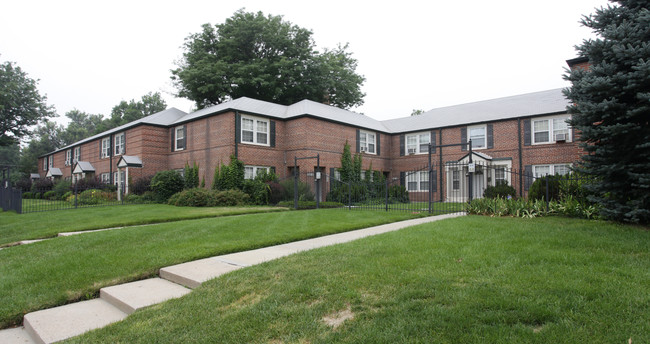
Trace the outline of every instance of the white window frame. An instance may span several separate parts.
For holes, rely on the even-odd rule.
[[[429,191],[429,171],[417,171],[415,172],[407,172],[406,181],[406,185],[407,191],[412,192],[425,192]],[[411,183],[415,183],[415,188],[411,188]],[[423,187],[424,183],[427,183],[425,187]]]
[[[565,122],[570,119],[570,115],[557,115],[559,116],[554,116],[535,118],[531,119],[531,142],[533,145],[542,144],[549,144],[556,143],[556,135],[562,131],[566,131],[567,136],[566,142],[572,142],[572,132],[571,128],[567,122],[566,128],[555,128],[558,126],[557,122],[561,121]],[[549,136],[548,141],[537,141],[535,137],[535,122],[546,122],[548,130],[543,130],[537,131],[537,133],[548,132]]]
[[[48,169],[51,168],[53,168],[54,156],[52,155],[51,154],[48,158]]]
[[[81,157],[81,147],[76,147],[74,148],[73,159],[73,163],[75,163],[79,161]]]
[[[552,164],[538,165],[534,165],[532,166],[533,172],[532,170],[534,178],[539,178],[543,177],[547,175],[553,175],[557,174],[556,169],[565,168],[567,168],[567,174],[570,173],[571,164],[567,163],[565,164]],[[546,169],[544,168],[549,168],[548,173],[544,173],[537,170]]]
[[[241,143],[258,145],[265,146],[270,146],[270,120],[262,118],[251,116],[246,115],[242,115],[240,125],[240,139]],[[252,133],[252,140],[245,140],[245,133]],[[252,128],[248,128],[243,124],[247,121],[252,121]],[[266,142],[261,142],[260,137],[264,135]],[[265,127],[265,131],[261,131],[262,127],[263,126]]]
[[[474,144],[478,141],[472,141],[472,150],[482,149],[486,149],[487,147],[487,125],[483,125],[468,126],[467,129],[467,142],[469,143],[472,138],[472,133],[471,135],[472,130],[482,129],[483,133],[483,144],[484,145],[480,146]]]
[[[103,173],[100,175],[100,179],[101,183],[108,184],[110,183],[110,173]]]
[[[65,160],[64,165],[66,166],[70,166],[71,164],[72,150],[66,150],[65,155]]]
[[[452,189],[453,191],[457,191],[460,190],[461,186],[461,171],[457,168],[453,169],[452,170]]]
[[[364,153],[376,155],[376,143],[377,135],[375,132],[371,132],[362,130],[360,130],[359,138],[360,142],[360,152],[364,152]]]
[[[270,167],[266,166],[245,165],[244,168],[244,179],[246,180],[250,180],[255,178],[261,170],[265,170],[266,172],[270,172]]]
[[[428,147],[431,142],[431,132],[418,132],[420,133],[407,134],[405,138],[406,151],[405,153],[406,155],[415,154],[428,154]],[[411,141],[414,143],[409,144],[409,141]],[[426,145],[424,147],[421,145]]]
[[[110,137],[105,137],[107,138],[103,138],[101,142],[102,142],[101,147],[102,147],[101,156],[102,158],[106,158],[110,157],[110,150],[111,146],[110,141]]]
[[[181,151],[186,149],[185,144],[181,147],[179,146],[179,142],[183,142],[185,139],[185,126],[178,126],[174,128],[174,136],[175,140],[174,145],[174,150],[177,151]]]
[[[120,181],[126,183],[125,176],[125,171],[115,171],[117,172],[113,172],[113,184],[119,187],[119,185]]]
[[[114,148],[114,156],[121,155],[125,154],[125,133],[123,132],[119,133],[114,136],[114,143],[115,141]]]
[[[45,156],[47,157],[44,157],[43,164],[43,170],[46,171],[48,170],[48,163],[49,157]]]

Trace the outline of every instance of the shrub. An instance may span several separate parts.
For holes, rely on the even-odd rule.
[[[193,166],[189,166],[189,163],[186,163],[184,170],[184,175],[185,187],[186,189],[190,189],[197,188],[199,185],[199,168],[198,164],[194,163]]]
[[[249,200],[249,196],[241,190],[236,190],[228,190],[215,192],[214,197],[215,195],[215,206],[236,206],[248,204]]]
[[[492,199],[497,198],[516,198],[516,190],[511,186],[506,183],[508,182],[502,182],[504,183],[499,183],[495,186],[488,186],[484,192],[483,197]]]
[[[151,180],[151,188],[156,196],[156,201],[160,203],[166,203],[171,196],[176,193],[182,191],[184,187],[184,183],[183,179],[177,171],[173,170],[159,171]]]
[[[156,194],[152,191],[147,191],[142,194],[142,198],[145,203],[150,202],[155,202],[156,200]]]
[[[63,195],[67,192],[71,191],[72,189],[72,185],[70,181],[67,181],[63,180],[65,181],[60,181],[53,186],[52,190],[55,194],[55,198],[58,199],[63,199]]]
[[[77,195],[77,205],[96,205],[105,202],[111,201],[115,201],[117,197],[115,192],[108,191],[104,191],[99,189],[90,189],[82,192]],[[70,195],[67,201],[71,203],[75,203],[74,195]]]
[[[528,200],[546,200],[546,185],[548,182],[548,193],[549,197],[548,201],[553,200],[559,200],[559,187],[560,179],[563,177],[559,175],[548,175],[548,176],[539,178],[535,180],[531,186],[528,191]]]
[[[72,191],[68,191],[60,197],[62,201],[63,200],[67,200],[71,195],[72,197],[73,193]]]
[[[215,170],[212,189],[217,190],[225,190],[236,189],[241,190],[244,182],[244,164],[233,155],[230,156],[230,165],[226,165],[222,164],[216,167]]]
[[[298,197],[299,201],[314,201],[315,197],[311,189],[310,185],[301,181],[298,181]],[[294,200],[294,178],[290,178],[282,181],[280,183],[286,191],[285,198],[284,200]]]
[[[23,192],[26,192],[31,190],[32,186],[32,180],[29,178],[22,178],[15,183],[15,187],[19,189]]]
[[[51,200],[55,200],[60,198],[61,197],[57,197],[57,193],[53,190],[52,190],[45,192],[43,195],[43,199]]]
[[[203,207],[209,206],[213,206],[216,202],[214,193],[204,189],[198,188],[193,188],[191,189],[187,189],[173,195],[169,199],[168,204],[178,206]]]
[[[25,192],[22,194],[22,198],[25,199],[30,199],[34,198],[34,193],[27,191],[29,192]]]
[[[245,180],[243,184],[243,191],[249,196],[251,204],[260,205],[265,205],[269,204],[269,198],[270,188],[268,184],[263,181],[256,179],[250,180]]]
[[[389,194],[389,200],[392,204],[394,202],[403,203],[409,203],[409,196],[408,191],[407,191],[405,186],[401,185],[391,185],[388,190]]]
[[[284,187],[279,183],[275,182],[268,182],[269,192],[269,204],[273,204],[274,205],[283,200],[286,195],[286,191]]]
[[[44,179],[39,179],[32,183],[31,191],[34,192],[40,192],[40,193],[51,190],[53,186],[53,181],[47,178],[46,178]]]
[[[151,183],[153,176],[146,176],[138,178],[130,185],[129,190],[129,194],[142,195],[147,191],[151,191]]]

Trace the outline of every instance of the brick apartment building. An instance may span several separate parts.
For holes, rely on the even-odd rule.
[[[281,180],[293,174],[294,157],[320,156],[320,170],[327,180],[337,175],[344,144],[348,141],[354,153],[363,155],[363,168],[380,171],[391,180],[406,186],[410,193],[421,193],[428,190],[428,172],[412,173],[428,165],[428,144],[433,145],[432,158],[434,169],[433,191],[435,199],[465,194],[467,185],[466,166],[458,164],[468,160],[467,147],[446,145],[472,141],[473,160],[487,172],[474,174],[475,197],[480,197],[485,187],[502,179],[514,186],[520,194],[524,195],[529,184],[518,174],[505,173],[511,170],[526,172],[536,176],[568,172],[570,165],[579,159],[582,153],[575,142],[575,133],[566,123],[568,102],[559,89],[545,91],[435,109],[419,115],[383,121],[338,108],[306,100],[287,106],[246,98],[241,98],[190,113],[171,108],[80,141],[39,158],[39,173],[41,177],[71,179],[96,177],[107,183],[123,183],[128,191],[128,184],[140,177],[152,175],[161,170],[182,169],[186,163],[200,165],[199,174],[209,188],[212,183],[215,167],[228,161],[233,154],[246,164],[246,177],[251,178],[261,169],[273,169]],[[298,160],[298,167],[300,172],[316,172],[316,160]]]

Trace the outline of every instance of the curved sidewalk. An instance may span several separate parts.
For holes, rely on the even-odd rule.
[[[0,331],[0,343],[52,343],[82,334],[93,329],[100,328],[114,322],[122,320],[138,309],[183,296],[206,281],[232,271],[304,251],[351,241],[370,236],[398,230],[412,226],[465,215],[463,214],[447,214],[403,221],[315,238],[252,250],[217,256],[162,268],[159,273],[160,278],[153,278],[104,288],[100,289],[100,298],[29,313],[24,316],[23,327]]]

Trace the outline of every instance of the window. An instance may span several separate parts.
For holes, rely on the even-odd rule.
[[[113,175],[113,184],[119,186],[121,182],[122,183],[125,183],[125,171],[120,171],[118,172],[114,172]]]
[[[561,175],[565,175],[571,172],[569,164],[557,164],[555,165],[537,165],[533,166],[533,174],[535,178],[542,177],[548,175],[554,175],[556,174]]]
[[[74,150],[74,158],[73,163],[75,163],[81,160],[81,147],[75,147]]]
[[[485,125],[481,126],[468,127],[468,140],[471,140],[472,144],[472,149],[482,149],[487,147],[486,130],[486,126]]]
[[[125,133],[115,134],[115,140],[114,155],[120,155],[125,154]]]
[[[571,136],[570,127],[566,121],[570,118],[567,116],[562,116],[560,117],[544,118],[532,120],[532,138],[534,144],[547,143],[553,143],[559,141],[571,141]]]
[[[110,174],[108,173],[102,173],[100,176],[100,181],[105,184],[109,184],[110,182]]]
[[[175,146],[175,151],[184,150],[185,148],[185,126],[179,126],[175,128],[175,143],[174,148]]]
[[[452,171],[452,189],[455,190],[460,190],[460,171],[456,169]]]
[[[244,179],[254,179],[261,171],[265,171],[269,173],[270,167],[254,166],[245,166],[244,171]]]
[[[407,154],[424,154],[428,153],[429,146],[430,142],[430,133],[417,133],[415,134],[407,135],[406,138]]]
[[[420,171],[418,172],[412,172],[409,174],[407,174],[407,191],[429,191],[429,171]]]
[[[43,170],[46,171],[48,170],[48,157],[45,157],[43,160]]]
[[[71,164],[71,162],[72,150],[67,150],[65,153],[65,161],[64,165],[66,166],[70,166]]]
[[[495,171],[495,185],[499,185],[507,183],[505,172],[505,167],[500,166],[502,167],[497,166],[494,171]]]
[[[364,131],[360,131],[359,137],[360,139],[360,151],[372,154],[376,154],[376,149],[375,151],[376,143],[376,137],[374,133]]]
[[[102,158],[106,158],[110,156],[110,137],[109,137],[102,139],[102,141],[101,148],[102,146],[101,156]]]
[[[241,116],[241,141],[244,143],[249,143],[263,145],[269,145],[269,121],[264,119],[254,118],[256,117]]]
[[[48,168],[52,168],[53,166],[54,158],[55,157],[51,155],[51,156],[48,157]]]

